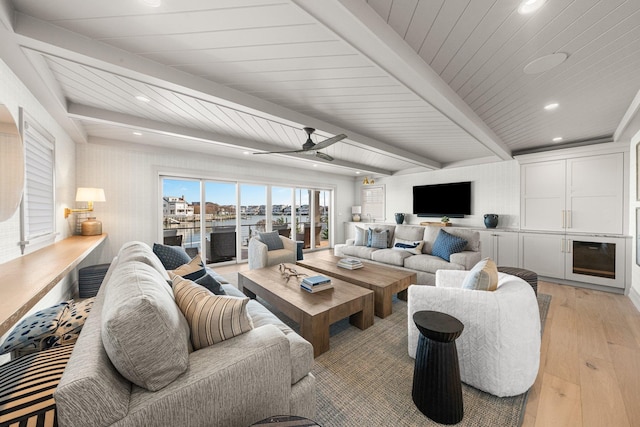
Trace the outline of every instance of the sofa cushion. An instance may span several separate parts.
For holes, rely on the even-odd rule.
[[[267,247],[268,251],[278,250],[280,249],[284,249],[284,245],[282,241],[278,232],[274,231],[272,232],[264,232],[259,234],[260,239]]]
[[[58,327],[51,338],[46,340],[48,347],[53,347],[71,344],[76,342],[91,311],[95,301],[95,296],[81,301],[73,301],[68,308],[63,314],[60,319]]]
[[[385,229],[373,229],[369,228],[368,235],[368,239],[367,246],[369,247],[383,249],[389,247],[388,241],[389,231]]]
[[[494,291],[497,289],[498,279],[498,271],[495,262],[489,258],[484,258],[473,267],[463,281],[461,288],[466,289],[475,290]]]
[[[121,375],[137,385],[152,391],[156,391],[167,385],[188,368],[189,340],[189,327],[184,317],[175,303],[172,290],[155,269],[141,262],[119,260],[117,269],[113,271],[105,289],[102,316],[102,341],[109,358]]]
[[[405,259],[404,263],[404,267],[421,272],[425,272],[435,274],[436,271],[441,269],[446,270],[465,270],[464,266],[448,262],[437,256],[425,254],[413,255]]]
[[[442,229],[438,232],[438,236],[432,247],[432,255],[437,256],[447,261],[450,261],[450,254],[460,252],[468,245],[466,240],[448,233]]]
[[[405,251],[400,251],[393,249],[381,249],[376,251],[371,254],[371,260],[391,265],[400,266],[404,266],[404,260],[409,257],[413,255],[411,252]]]
[[[190,262],[191,258],[183,247],[179,246],[172,246],[155,243],[153,245],[153,252],[160,260],[166,270],[173,270],[181,266]]]
[[[343,248],[343,252],[344,256],[348,256],[361,258],[366,259],[371,259],[371,254],[376,251],[381,250],[377,248],[373,248],[365,246],[354,246],[348,245]]]
[[[412,225],[397,225],[394,232],[394,238],[399,239],[411,241],[419,241],[424,239],[424,226]]]
[[[425,242],[421,240],[408,240],[400,239],[396,237],[394,241],[394,244],[392,249],[397,250],[405,251],[418,255],[422,253],[422,248]]]
[[[239,297],[215,295],[203,287],[191,281],[175,276],[173,290],[177,304],[187,320],[191,330],[191,341],[195,351],[244,333],[253,329],[253,323],[247,312],[246,306],[249,301],[249,297]]]
[[[0,354],[5,354],[15,350],[20,350],[24,354],[31,352],[39,351],[46,348],[45,340],[53,335],[60,323],[60,321],[64,314],[69,308],[70,302],[65,301],[55,305],[38,311],[26,317],[14,327],[5,340],[0,346]]]

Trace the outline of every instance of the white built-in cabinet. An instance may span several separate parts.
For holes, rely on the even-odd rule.
[[[583,147],[578,149],[529,155],[518,157],[520,163],[521,201],[519,244],[519,267],[534,271],[540,276],[619,288],[624,288],[626,284],[628,238],[625,234],[628,228],[625,224],[627,204],[625,193],[628,179],[628,169],[625,158],[628,149],[624,144],[599,145],[595,147]]]
[[[488,229],[479,231],[480,237],[480,242],[481,256],[484,258],[488,257],[495,261],[498,266],[505,266],[516,267],[519,265],[518,248],[519,245],[517,232],[504,231]]]
[[[551,161],[546,161],[523,164],[521,168],[521,229],[526,230],[557,231],[594,233],[623,234],[624,204],[624,183],[623,179],[624,161],[623,152],[602,155],[587,156]]]

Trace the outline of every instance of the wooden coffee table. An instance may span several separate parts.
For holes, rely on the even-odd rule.
[[[338,267],[337,263],[343,257],[327,256],[320,258],[298,261],[297,264],[326,275],[338,278],[361,287],[373,290],[375,295],[374,300],[374,314],[383,319],[392,313],[392,294],[398,294],[398,298],[407,301],[407,287],[418,282],[416,273],[372,263],[363,262],[364,267],[354,270]]]
[[[301,279],[292,277],[287,281],[280,273],[277,265],[238,273],[238,288],[251,298],[259,296],[299,324],[301,336],[313,345],[315,358],[329,349],[329,328],[331,324],[349,316],[351,324],[363,330],[372,325],[374,320],[373,308],[374,304],[374,295],[372,291],[359,287],[334,277],[330,277],[334,288],[312,294],[299,288]],[[299,272],[312,276],[319,273],[296,265],[286,264]]]

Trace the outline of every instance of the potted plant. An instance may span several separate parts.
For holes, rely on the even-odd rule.
[[[446,216],[442,216],[440,220],[442,224],[446,226],[450,221],[449,217],[445,215]]]

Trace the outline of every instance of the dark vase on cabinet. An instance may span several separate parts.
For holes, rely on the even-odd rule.
[[[485,214],[484,217],[484,222],[486,227],[489,228],[496,228],[496,227],[498,223],[498,215],[496,214]]]

